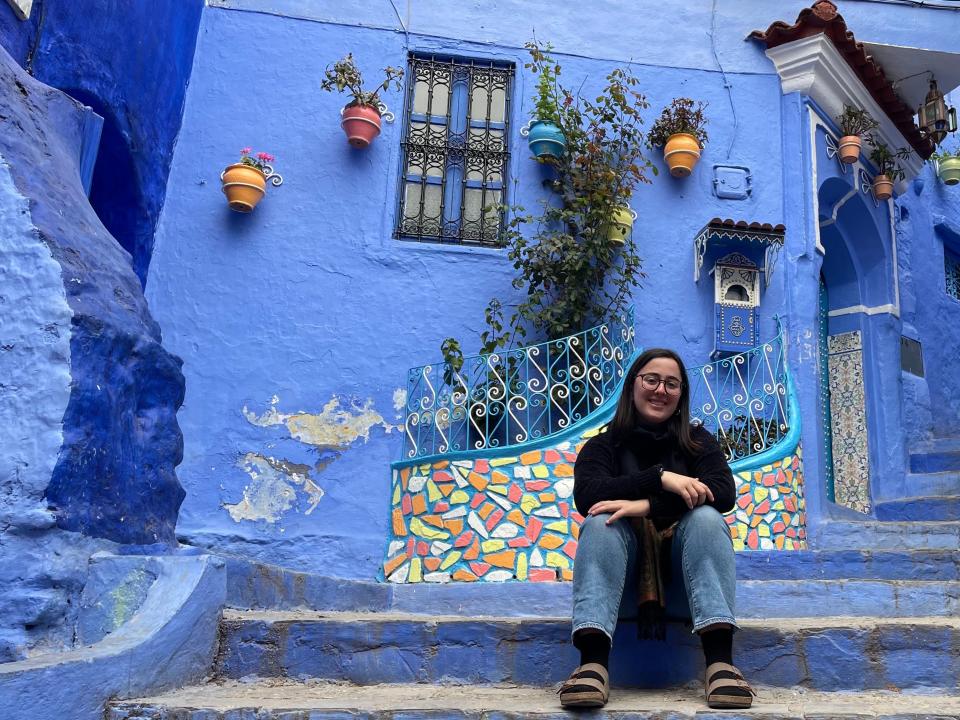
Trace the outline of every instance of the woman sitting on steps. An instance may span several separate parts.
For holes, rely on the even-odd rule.
[[[706,662],[705,695],[710,708],[750,708],[755,693],[732,663],[732,636],[737,626],[734,614],[735,576],[734,553],[728,527],[721,514],[733,508],[736,494],[733,476],[718,442],[703,426],[690,426],[688,378],[680,357],[669,349],[647,349],[629,368],[612,422],[582,447],[575,466],[574,501],[584,518],[574,569],[573,594],[573,642],[581,655],[581,663],[558,691],[564,707],[601,707],[609,698],[609,653],[623,598],[632,596],[630,585],[635,586],[640,637],[663,639],[666,599],[683,616],[692,619],[693,631],[699,634]],[[634,614],[624,605],[623,614]]]

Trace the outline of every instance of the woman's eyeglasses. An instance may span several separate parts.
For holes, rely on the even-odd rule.
[[[638,376],[643,388],[650,391],[655,391],[663,384],[665,392],[670,395],[679,395],[682,388],[682,382],[675,378],[662,378],[656,374],[645,374]]]

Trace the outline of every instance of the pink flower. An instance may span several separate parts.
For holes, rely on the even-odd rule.
[[[241,149],[241,155],[249,155],[253,149],[249,147],[244,147],[246,148]]]
[[[256,156],[259,161],[266,162],[271,162],[276,159],[274,156],[268,153],[264,152],[259,152]]]
[[[569,107],[573,102],[573,97],[569,95],[567,95],[564,99],[563,103],[565,107]]]

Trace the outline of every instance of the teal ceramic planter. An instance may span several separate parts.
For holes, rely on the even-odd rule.
[[[955,185],[960,183],[960,157],[952,157],[938,162],[938,175],[941,181],[947,185]]]
[[[536,120],[532,123],[528,133],[528,146],[536,158],[559,158],[563,156],[566,150],[566,143],[564,134],[558,126],[552,122]]]

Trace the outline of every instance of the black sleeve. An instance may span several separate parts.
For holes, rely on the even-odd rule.
[[[701,448],[689,458],[690,473],[710,488],[715,500],[706,502],[723,514],[735,507],[736,491],[734,478],[721,447],[712,434],[701,426],[692,430],[692,436]],[[663,491],[650,497],[651,505],[650,518],[675,518],[681,516],[689,510],[686,504],[680,496],[674,493]]]
[[[661,488],[659,465],[631,474],[618,474],[618,465],[615,448],[609,438],[599,434],[588,441],[583,447],[578,455],[574,469],[574,501],[578,512],[585,516],[590,508],[596,503],[602,500],[632,500],[648,498],[660,492]]]

